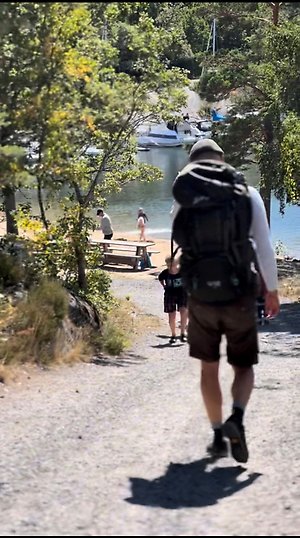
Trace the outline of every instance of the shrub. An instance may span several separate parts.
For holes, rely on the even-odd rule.
[[[71,283],[71,289],[75,291],[79,295],[83,298],[85,298],[97,308],[100,313],[105,314],[113,307],[116,303],[110,291],[111,282],[111,278],[108,273],[100,269],[94,269],[87,272],[87,290],[85,291],[79,290],[76,282]]]
[[[16,285],[22,281],[24,277],[24,270],[20,262],[16,258],[16,257],[11,254],[4,252],[0,252],[0,285],[2,289],[12,286]]]
[[[68,312],[68,297],[66,292],[59,283],[44,280],[37,287],[32,289],[29,293],[26,301],[20,303],[15,310],[15,314],[10,322],[8,329],[11,334],[7,340],[3,339],[0,343],[0,356],[3,364],[7,364],[13,362],[36,362],[40,364],[46,364],[56,359],[56,341],[59,329],[62,327],[62,323]]]

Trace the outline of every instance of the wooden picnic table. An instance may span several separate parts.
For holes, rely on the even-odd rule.
[[[98,246],[103,247],[103,265],[108,264],[123,264],[132,266],[134,269],[138,269],[140,264],[144,264],[144,268],[151,267],[151,261],[149,264],[149,254],[152,254],[147,248],[154,246],[154,242],[112,240],[107,240],[103,239],[101,240],[91,240],[90,242],[92,246]]]

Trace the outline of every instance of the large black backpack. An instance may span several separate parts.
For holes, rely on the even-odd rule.
[[[227,164],[216,161],[203,161],[196,163],[190,163],[178,175],[173,185],[173,195],[176,201],[180,204],[180,208],[173,222],[172,237],[172,255],[174,255],[174,241],[182,251],[180,263],[183,282],[189,294],[200,301],[213,304],[231,302],[244,295],[254,295],[256,287],[256,275],[254,267],[255,256],[251,239],[249,235],[252,214],[250,195],[243,175]]]

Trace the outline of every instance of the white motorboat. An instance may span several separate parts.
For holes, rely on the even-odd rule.
[[[211,131],[212,127],[212,121],[208,120],[208,119],[200,120],[200,121],[198,125],[201,131],[206,132],[207,132]]]
[[[203,132],[194,124],[192,122],[186,121],[177,124],[177,130],[179,137],[182,141],[183,144],[188,145],[194,144],[197,140],[202,138],[205,137]]]
[[[149,151],[150,149],[146,147],[141,146],[137,146],[137,151],[143,151],[141,152]]]
[[[174,123],[174,129],[169,128],[171,124],[166,125],[162,124],[150,126],[141,130],[138,134],[137,142],[139,147],[176,147],[184,145],[191,145],[201,138],[211,138],[211,131],[203,131],[197,127],[194,123],[184,121],[177,124]]]
[[[139,147],[177,147],[182,145],[183,143],[177,132],[169,129],[165,126],[157,125],[159,126],[150,126],[147,131],[139,133],[137,141]]]

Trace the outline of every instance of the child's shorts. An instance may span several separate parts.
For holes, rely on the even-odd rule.
[[[164,312],[167,313],[171,313],[177,310],[178,311],[183,307],[187,307],[187,296],[184,290],[181,292],[177,292],[176,294],[172,294],[165,292],[164,299]]]

